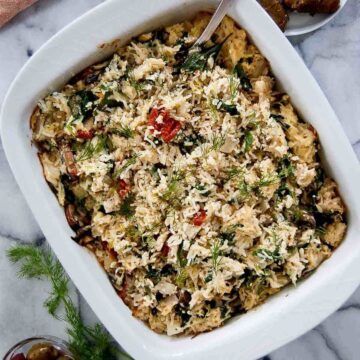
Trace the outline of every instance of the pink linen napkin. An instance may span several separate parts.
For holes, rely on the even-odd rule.
[[[18,13],[23,10],[37,1],[38,0],[0,0],[0,27],[3,25]]]

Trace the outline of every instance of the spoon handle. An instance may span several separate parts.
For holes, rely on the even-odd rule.
[[[216,10],[207,26],[201,35],[197,40],[193,46],[198,46],[209,40],[213,33],[216,29],[226,14],[226,13],[230,6],[234,1],[235,0],[222,0]]]

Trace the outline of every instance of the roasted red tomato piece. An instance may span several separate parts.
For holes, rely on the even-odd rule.
[[[76,137],[80,139],[92,139],[94,136],[94,132],[91,128],[90,130],[84,129],[85,130],[79,129],[77,132]]]
[[[206,218],[206,211],[204,209],[200,209],[198,213],[196,214],[195,215],[192,221],[192,223],[196,226],[200,226],[205,222]]]
[[[118,182],[117,190],[118,194],[122,200],[123,199],[126,197],[130,190],[130,185],[124,180],[120,179]]]
[[[171,141],[177,134],[181,128],[181,124],[178,120],[173,119],[165,109],[161,109],[153,108],[150,113],[149,120],[149,124],[156,130],[160,132],[163,140],[167,143]],[[161,115],[163,119],[161,123],[159,123],[155,120]]]
[[[167,257],[170,250],[170,249],[166,242],[163,245],[162,249],[161,250],[161,254],[165,257]]]

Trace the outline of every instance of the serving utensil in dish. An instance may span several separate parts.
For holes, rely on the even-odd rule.
[[[255,1],[237,0],[228,12],[248,33],[261,52],[267,57],[280,84],[289,95],[302,116],[318,130],[323,148],[323,157],[329,165],[329,170],[339,185],[342,196],[348,207],[348,233],[343,243],[330,259],[324,263],[316,273],[295,288],[287,288],[258,308],[232,320],[222,328],[194,338],[185,337],[173,338],[156,334],[132,316],[129,310],[118,297],[94,257],[71,240],[73,233],[67,223],[62,209],[44,179],[36,148],[31,146],[31,137],[28,120],[37,101],[42,96],[66,83],[70,77],[85,67],[108,56],[114,49],[114,44],[124,44],[134,35],[189,18],[198,11],[212,9],[218,5],[218,0],[153,0],[145,5],[142,0],[109,0],[83,16],[56,35],[35,54],[21,71],[11,86],[4,102],[1,114],[1,132],[4,148],[15,177],[46,237],[66,270],[97,315],[114,337],[133,357],[141,359],[255,359],[294,339],[313,327],[338,308],[356,288],[360,281],[360,246],[357,240],[357,235],[360,229],[360,191],[358,187],[360,171],[356,157],[334,113],[319,87],[295,51],[277,27]],[[113,42],[96,49],[96,45]]]

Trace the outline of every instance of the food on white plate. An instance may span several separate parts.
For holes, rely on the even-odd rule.
[[[340,0],[284,0],[284,5],[293,11],[304,12],[312,14],[321,13],[334,13],[339,9],[340,5]]]
[[[273,19],[274,21],[279,27],[282,31],[285,31],[286,26],[289,20],[289,17],[287,12],[282,3],[282,1],[278,0],[261,0],[260,3],[263,7]]]
[[[339,9],[340,5],[340,0],[274,0],[260,0],[260,3],[269,14],[282,31],[285,31],[289,18],[288,11],[294,11],[302,13],[308,13],[312,15],[319,13],[325,13],[330,14],[335,12]]]
[[[120,297],[136,317],[144,321],[156,332],[170,335],[202,333],[221,326],[229,319],[253,308],[289,284],[295,284],[315,270],[339,246],[346,232],[345,208],[336,184],[324,171],[318,154],[320,145],[316,130],[297,114],[288,95],[278,90],[268,62],[248,39],[247,34],[228,17],[224,19],[210,41],[198,51],[189,53],[189,49],[208,23],[211,14],[201,12],[193,19],[138,36],[107,60],[89,67],[74,78],[63,88],[40,100],[31,118],[34,142],[37,146],[45,177],[64,209],[69,224],[76,232],[75,240],[92,251],[103,266]]]

